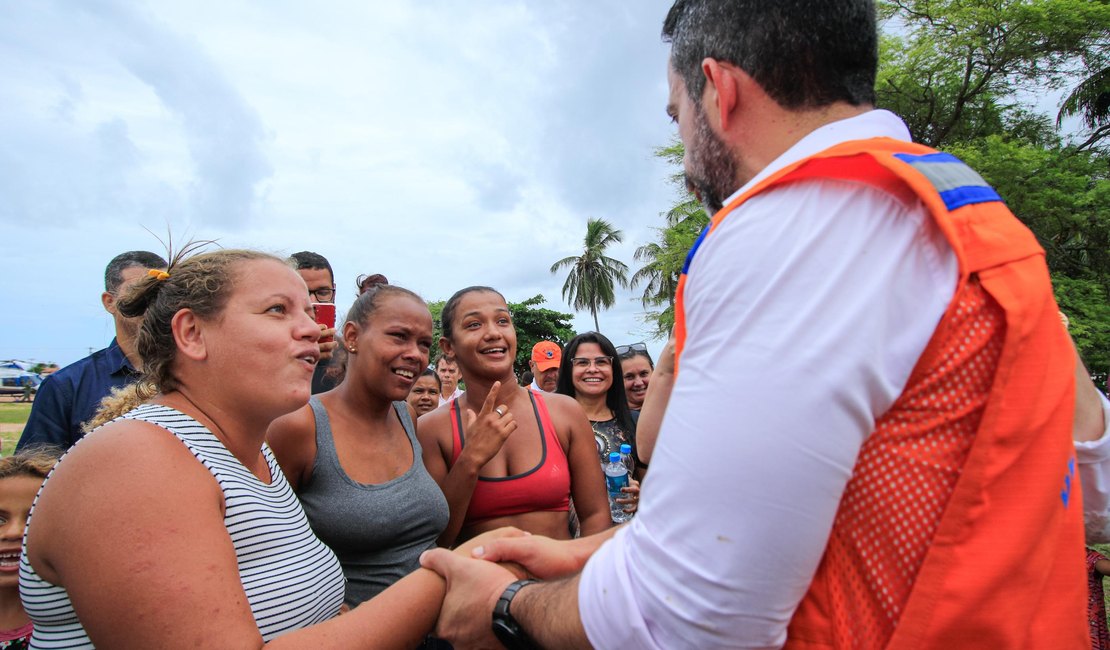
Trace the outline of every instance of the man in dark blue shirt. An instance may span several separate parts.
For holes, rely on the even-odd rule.
[[[136,338],[142,318],[124,318],[116,310],[116,302],[137,281],[146,276],[150,269],[164,270],[168,264],[159,255],[145,251],[130,251],[114,257],[105,270],[105,290],[101,297],[104,308],[114,317],[116,336],[109,346],[52,374],[40,386],[16,450],[35,445],[54,445],[65,451],[84,435],[82,425],[93,417],[101,400],[114,388],[130,384],[139,377],[142,362],[136,351]]]

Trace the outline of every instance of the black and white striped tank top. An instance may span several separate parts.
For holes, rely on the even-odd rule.
[[[301,506],[267,444],[261,448],[273,479],[267,486],[238,461],[206,427],[187,415],[169,407],[146,404],[121,417],[155,423],[178,437],[217,480],[224,494],[226,529],[236,550],[241,581],[262,636],[268,641],[283,633],[327,620],[336,614],[344,599],[344,578],[335,554],[312,533]],[[19,571],[21,599],[34,627],[32,649],[94,647],[77,617],[66,590],[41,579],[27,561],[25,536]],[[28,529],[33,519],[33,507]]]

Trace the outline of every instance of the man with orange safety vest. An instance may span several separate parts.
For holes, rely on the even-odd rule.
[[[461,647],[504,647],[691,648],[946,648],[1087,647],[1082,514],[1072,439],[1076,401],[1096,404],[1088,439],[1103,435],[1107,422],[1059,318],[1041,248],[982,177],[954,157],[914,144],[899,117],[873,107],[877,49],[876,18],[871,0],[677,0],[665,20],[664,37],[671,42],[668,110],[685,145],[686,182],[714,217],[688,257],[677,292],[673,383],[637,518],[614,533],[563,543],[533,537],[492,541],[474,553],[484,560],[515,560],[543,581],[520,580],[501,567],[433,550],[423,563],[449,579],[438,631]],[[721,385],[729,385],[728,409],[721,409]]]

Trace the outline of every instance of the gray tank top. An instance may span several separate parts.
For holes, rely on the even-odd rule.
[[[311,478],[302,486],[298,494],[313,531],[337,556],[347,579],[345,601],[352,607],[371,598],[418,567],[420,553],[436,546],[436,540],[448,524],[449,510],[444,495],[423,464],[421,449],[405,402],[394,402],[393,406],[413,447],[413,465],[401,476],[382,484],[361,484],[349,477],[339,463],[327,412],[316,396],[309,401],[315,417],[317,451]]]

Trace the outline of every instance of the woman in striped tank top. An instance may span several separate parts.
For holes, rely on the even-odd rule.
[[[344,616],[336,617],[343,599],[344,578],[334,554],[312,534],[305,515],[263,438],[271,420],[305,406],[318,356],[318,333],[304,281],[280,259],[259,252],[225,250],[174,259],[167,272],[151,271],[119,305],[122,315],[143,318],[137,339],[145,378],[104,411],[123,414],[84,438],[55,466],[36,499],[28,524],[20,566],[20,592],[35,629],[32,648],[117,648],[236,647],[413,648],[434,623],[444,591],[440,578],[422,568]]]

